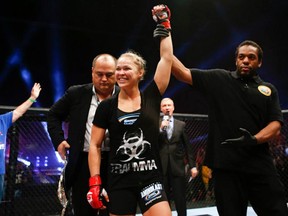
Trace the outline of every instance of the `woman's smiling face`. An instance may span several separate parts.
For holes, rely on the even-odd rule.
[[[130,56],[124,55],[119,58],[117,62],[117,65],[115,73],[117,84],[118,82],[119,87],[123,87],[128,86],[138,85],[138,84],[141,79],[143,75],[143,74],[137,65],[134,63],[133,58],[134,57]]]

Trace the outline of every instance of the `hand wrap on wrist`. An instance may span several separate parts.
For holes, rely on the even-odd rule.
[[[168,37],[169,35],[169,30],[165,28],[162,24],[157,24],[157,25],[153,33],[153,37],[155,38]]]
[[[92,207],[96,209],[100,209],[104,206],[102,200],[102,192],[103,188],[101,186],[102,183],[100,175],[96,175],[94,176],[89,178],[89,185],[90,189],[88,193],[87,194],[87,199],[89,203]]]

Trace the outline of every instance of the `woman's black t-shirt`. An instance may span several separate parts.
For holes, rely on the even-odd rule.
[[[161,176],[158,151],[159,120],[161,95],[156,84],[153,80],[146,89],[141,94],[141,108],[138,113],[133,112],[129,117],[124,119],[119,116],[118,103],[118,94],[100,103],[94,118],[93,124],[105,129],[108,129],[110,140],[110,151],[108,181],[108,190],[114,189],[148,185],[150,182],[161,181]]]

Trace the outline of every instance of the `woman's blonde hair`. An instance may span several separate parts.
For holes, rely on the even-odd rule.
[[[144,76],[146,72],[146,60],[144,60],[144,59],[140,54],[133,50],[129,50],[125,52],[126,53],[121,54],[119,58],[124,57],[128,57],[132,58],[135,65],[137,65],[138,69],[143,72],[143,75],[140,80],[143,80],[144,78]]]

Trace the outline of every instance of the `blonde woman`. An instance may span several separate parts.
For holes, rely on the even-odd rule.
[[[118,60],[115,74],[117,82],[120,88],[120,93],[105,101],[101,102],[96,112],[93,123],[90,147],[88,159],[91,177],[89,181],[90,190],[87,195],[87,199],[92,207],[100,209],[108,207],[111,216],[118,215],[124,215],[131,216],[136,214],[137,205],[139,205],[140,209],[144,216],[171,216],[171,212],[163,186],[161,176],[158,151],[159,115],[159,110],[161,98],[169,83],[173,52],[172,42],[170,34],[170,11],[166,5],[158,5],[153,8],[152,13],[159,26],[157,31],[161,28],[160,32],[166,32],[165,36],[160,38],[160,59],[156,69],[153,81],[141,92],[139,89],[139,82],[144,78],[146,61],[139,55],[131,50],[121,55]],[[108,179],[107,194],[101,187],[100,167],[101,157],[101,144],[104,137],[107,128],[110,135],[110,158]],[[105,196],[105,202],[101,197]]]

